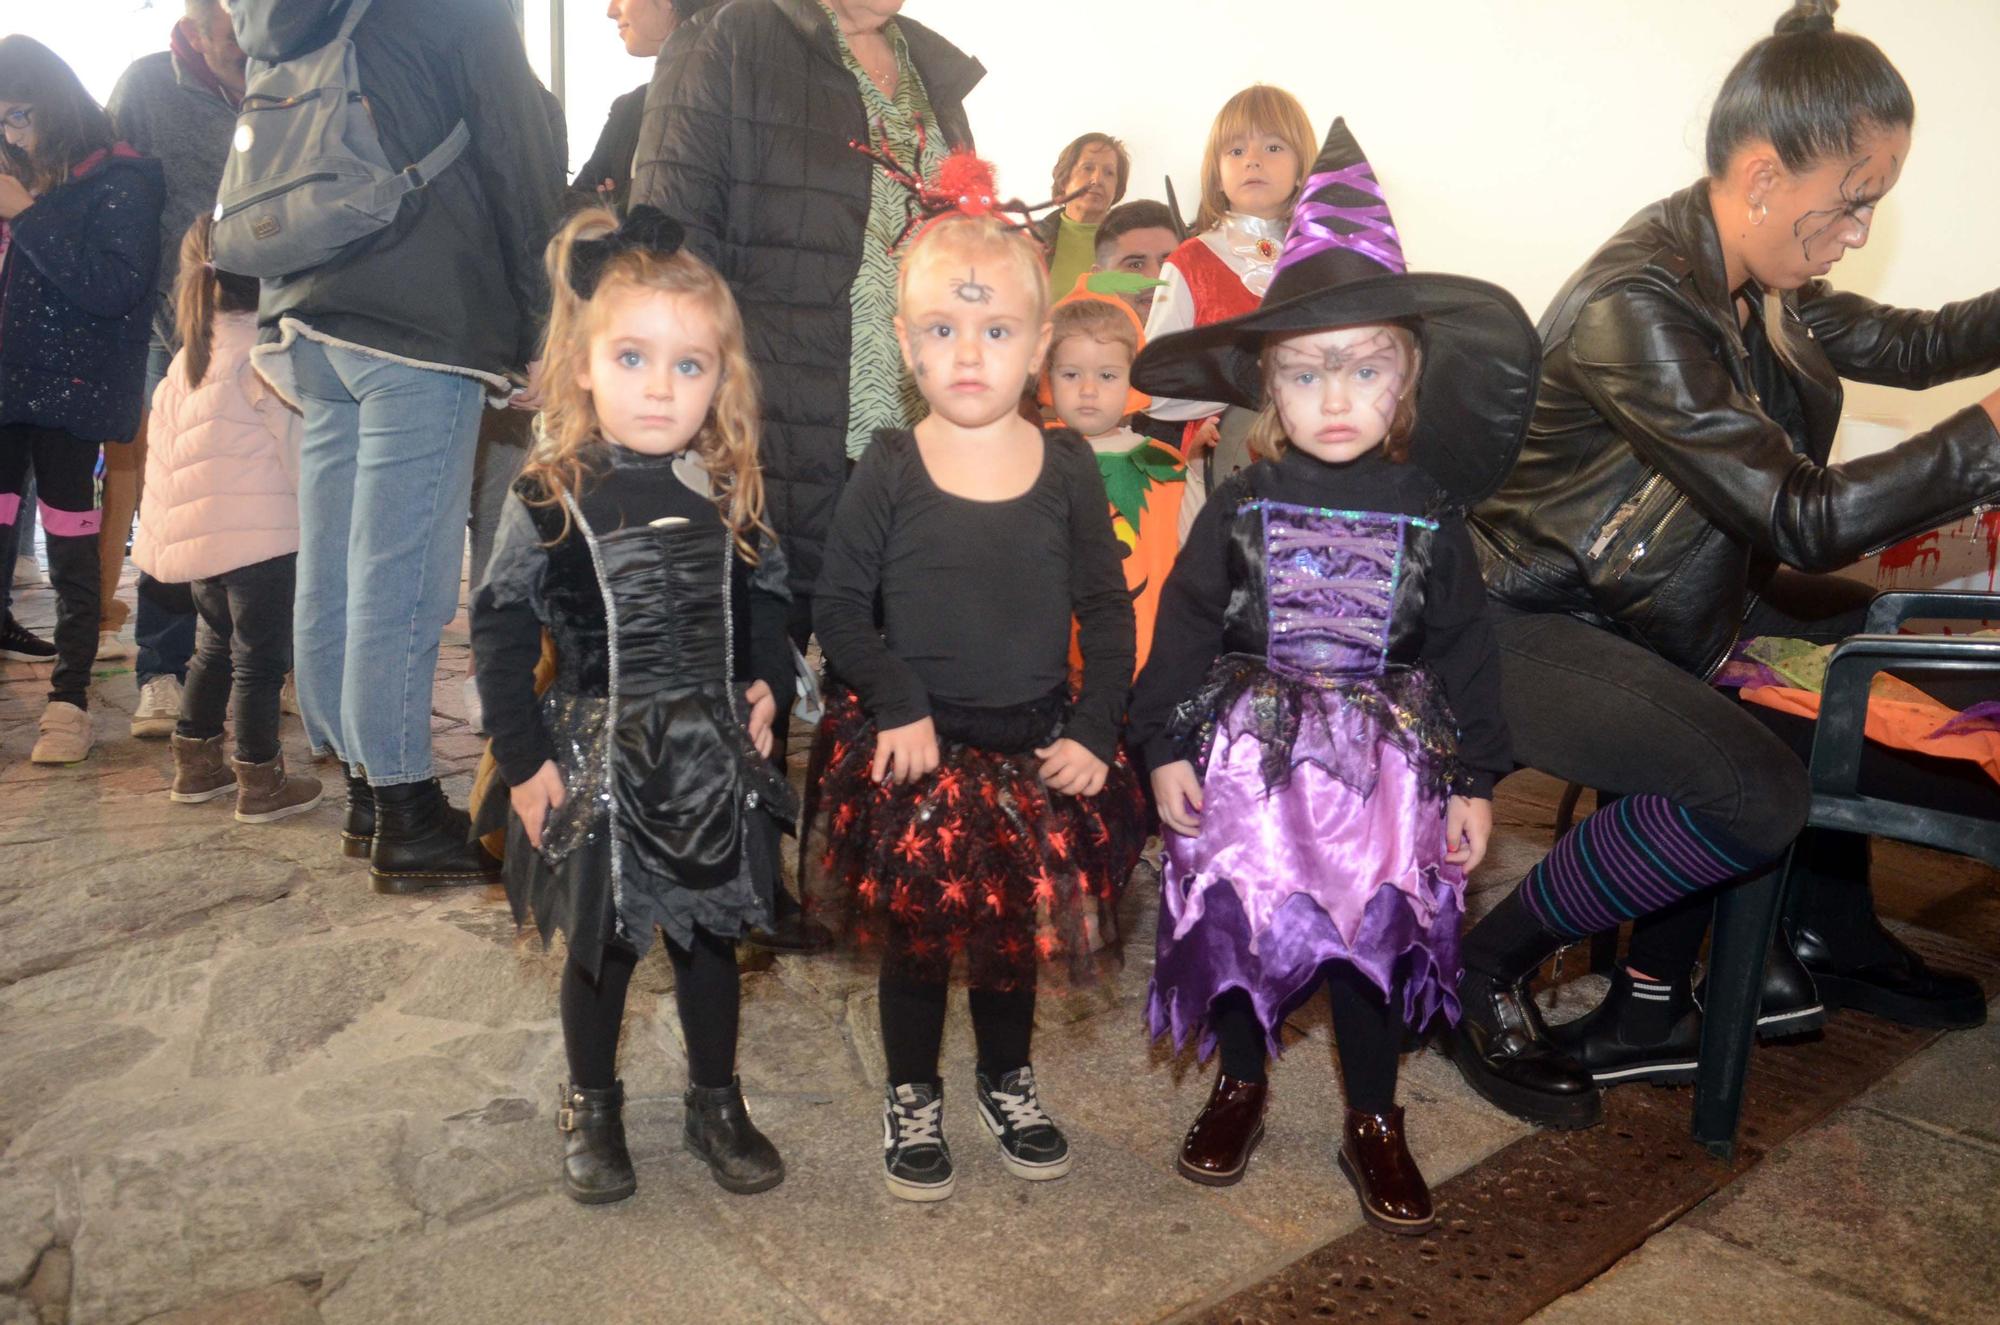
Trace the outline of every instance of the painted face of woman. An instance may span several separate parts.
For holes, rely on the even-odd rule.
[[[1852,155],[1829,159],[1799,173],[1779,172],[1751,186],[1745,254],[1750,274],[1768,289],[1794,289],[1828,273],[1849,251],[1863,247],[1869,238],[1878,203],[1898,182],[1912,142],[1907,125],[1863,132]]]
[[[1268,351],[1268,385],[1289,442],[1299,449],[1325,462],[1339,464],[1355,460],[1381,447],[1388,436],[1404,393],[1411,388],[1414,364],[1404,342],[1386,325],[1366,325],[1305,332],[1273,341]]]

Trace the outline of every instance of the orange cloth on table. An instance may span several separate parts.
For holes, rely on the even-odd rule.
[[[1931,734],[1958,715],[1956,711],[1892,676],[1880,675],[1871,687],[1864,729],[1867,738],[1885,746],[1934,757],[1967,760],[1978,764],[1989,777],[2000,783],[2000,732],[1976,731],[1933,738]],[[1782,712],[1818,720],[1823,696],[1813,691],[1781,686],[1743,687],[1742,699]]]

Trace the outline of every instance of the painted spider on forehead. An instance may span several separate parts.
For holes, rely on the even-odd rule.
[[[919,119],[911,167],[898,161],[879,122],[874,126],[874,140],[867,144],[851,140],[848,146],[870,159],[909,194],[907,221],[889,246],[891,254],[900,251],[916,231],[947,215],[993,216],[1018,230],[1028,230],[1037,213],[1065,205],[1087,191],[1088,185],[1049,201],[1031,205],[1016,199],[999,201],[993,167],[968,148],[955,148],[940,164],[933,179],[927,183],[916,171],[927,146],[927,130]]]

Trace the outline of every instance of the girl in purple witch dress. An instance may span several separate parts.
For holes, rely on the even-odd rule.
[[[1429,1194],[1405,1144],[1394,1090],[1404,1029],[1455,1016],[1464,874],[1481,859],[1490,830],[1492,784],[1513,767],[1499,705],[1499,662],[1463,509],[1503,478],[1526,425],[1538,356],[1532,325],[1506,292],[1469,278],[1408,274],[1378,185],[1343,123],[1336,123],[1307,186],[1269,294],[1257,313],[1153,343],[1134,365],[1143,389],[1183,398],[1225,399],[1259,411],[1250,442],[1262,460],[1221,485],[1198,517],[1164,590],[1152,655],[1134,690],[1130,738],[1150,767],[1166,838],[1157,963],[1148,1007],[1153,1031],[1222,1055],[1220,1078],[1179,1155],[1182,1175],[1210,1186],[1238,1182],[1263,1131],[1266,1053],[1279,1053],[1282,1020],[1323,986],[1329,997],[1348,1105],[1338,1159],[1371,1222],[1398,1232],[1422,1232],[1433,1220]]]

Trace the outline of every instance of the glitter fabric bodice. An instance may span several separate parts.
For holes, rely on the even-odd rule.
[[[1238,512],[1261,555],[1243,569],[1262,578],[1262,593],[1249,595],[1249,602],[1262,598],[1263,654],[1272,671],[1296,677],[1332,679],[1376,675],[1398,660],[1396,645],[1413,623],[1397,620],[1421,609],[1421,596],[1404,592],[1414,545],[1425,543],[1437,523],[1414,516],[1310,507],[1270,501],[1252,501]]]

